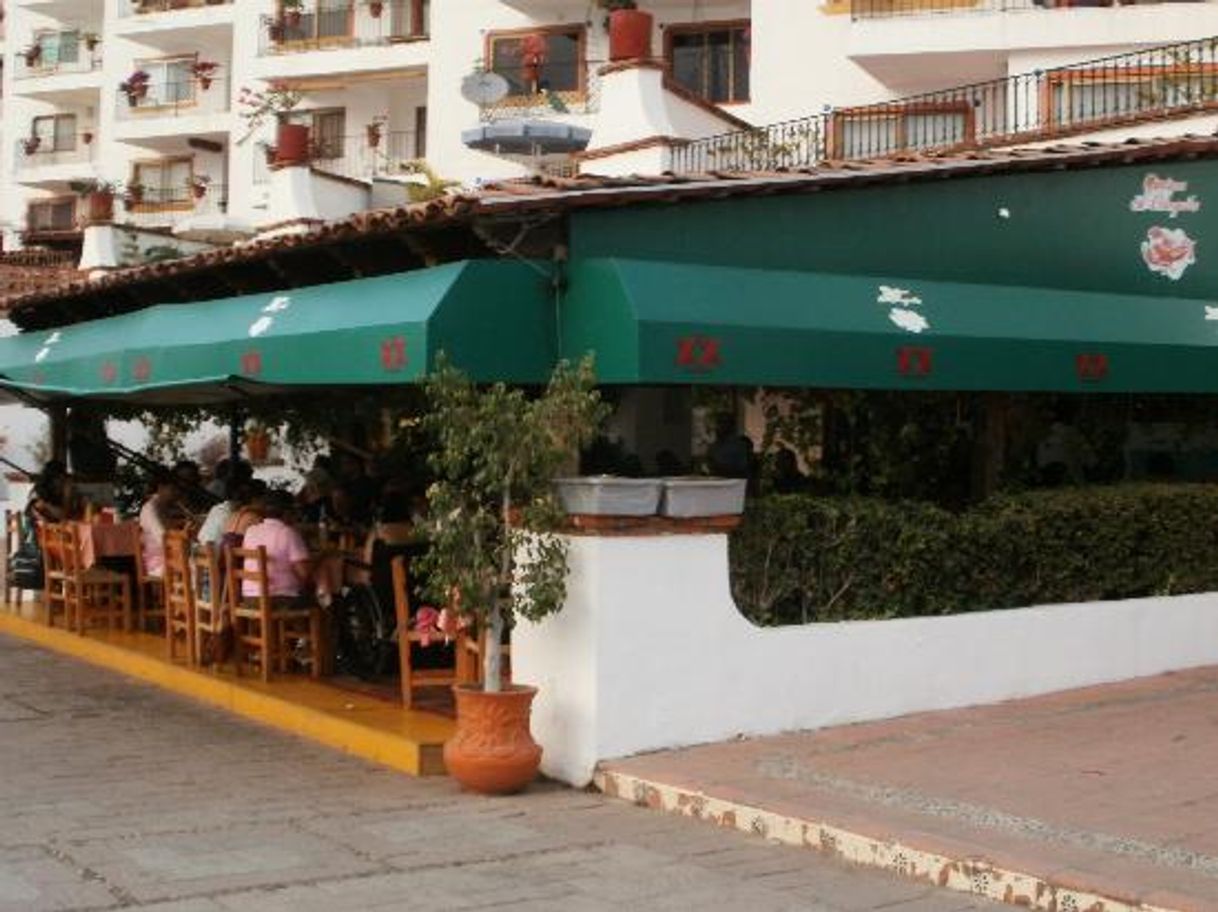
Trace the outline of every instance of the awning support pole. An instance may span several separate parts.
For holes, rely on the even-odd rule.
[[[47,409],[50,425],[50,447],[52,459],[66,463],[67,457],[67,408],[61,404],[52,404]]]
[[[230,464],[235,464],[240,456],[242,441],[242,409],[235,405],[230,409],[229,434],[229,458]]]

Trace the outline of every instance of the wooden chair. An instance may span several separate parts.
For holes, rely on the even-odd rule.
[[[310,673],[313,678],[320,678],[323,655],[321,608],[277,609],[273,607],[269,589],[266,551],[261,545],[258,549],[231,548],[226,555],[228,598],[233,627],[233,660],[236,673],[240,675],[252,656],[257,654],[263,681],[270,681],[272,664],[279,673],[286,673],[294,643],[303,641],[309,650]],[[246,597],[242,595],[243,583],[248,580],[255,584],[258,594]]]
[[[185,658],[188,663],[194,664],[196,659],[195,634],[196,629],[194,591],[191,581],[191,568],[188,538],[184,531],[171,531],[166,534],[164,542],[165,556],[164,583],[165,624],[168,659],[176,661],[179,643],[184,647]]]
[[[62,526],[58,524],[45,523],[38,526],[37,532],[40,548],[43,554],[44,586],[42,603],[45,623],[49,626],[55,626],[56,615],[64,617],[64,627],[70,627],[71,621],[68,604],[70,592],[69,580],[66,567],[68,560],[66,551],[69,546]]]
[[[85,568],[81,560],[79,536],[75,524],[68,523],[46,525],[44,533],[45,553],[53,556],[58,576],[54,580],[59,586],[67,626],[82,634],[96,620],[104,620],[108,629],[112,630],[120,623],[125,630],[130,630],[132,618],[132,601],[128,577],[124,574],[98,567]],[[53,609],[48,599],[48,623],[53,623]],[[52,572],[47,564],[48,586],[53,581]]]
[[[148,630],[149,621],[165,622],[166,615],[165,606],[165,581],[163,577],[150,576],[147,571],[143,551],[141,532],[135,548],[136,594],[137,629],[143,632]]]
[[[226,587],[225,580],[221,573],[219,556],[215,545],[207,544],[199,548],[191,558],[193,602],[194,606],[193,661],[196,665],[219,664],[222,660],[221,649],[222,639],[229,622],[225,601]]]
[[[412,627],[413,618],[410,603],[407,559],[403,556],[395,556],[391,563],[401,676],[401,691],[403,706],[408,709],[412,707],[414,687],[448,685],[473,682],[477,672],[473,669],[464,631],[458,631],[455,640],[455,664],[453,668],[416,670],[412,666],[411,645],[416,643],[423,644],[424,635]]]
[[[23,600],[24,590],[16,586],[8,571],[8,565],[9,559],[21,545],[25,529],[21,510],[5,510],[4,556],[5,566],[2,601],[4,605],[10,608],[16,607],[19,613]]]

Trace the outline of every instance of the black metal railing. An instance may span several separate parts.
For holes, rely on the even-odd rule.
[[[421,157],[415,131],[382,131],[374,141],[369,134],[315,138],[310,142],[310,165],[317,170],[343,177],[361,180],[369,180],[378,175],[400,174],[399,164]],[[270,180],[271,166],[266,155],[256,155],[254,161],[254,182],[259,185]]]
[[[152,116],[184,116],[206,114],[229,111],[230,103],[227,78],[212,74],[206,78],[190,77],[171,82],[152,82],[130,85],[117,91],[116,119],[127,120]]]
[[[262,15],[260,24],[259,55],[299,52],[327,48],[373,46],[400,43],[426,39],[429,31],[430,0],[386,0],[382,4],[363,0],[356,2],[326,2],[322,1],[306,9],[284,9],[273,15]]]
[[[681,172],[781,170],[814,166],[828,159],[863,159],[926,151],[946,151],[1056,138],[1166,116],[1179,116],[1218,108],[1218,36],[1109,57],[875,104],[830,110],[815,116],[695,140],[673,150],[672,169]]]
[[[216,182],[199,183],[177,187],[137,187],[133,193],[131,186],[122,201],[125,223],[141,227],[156,227],[171,226],[181,219],[195,215],[226,212],[228,203],[227,185]]]
[[[1108,7],[1179,2],[1209,2],[1209,0],[1039,0],[1038,0],[851,0],[851,15],[854,20],[897,18],[928,15],[1015,12],[1091,7]]]

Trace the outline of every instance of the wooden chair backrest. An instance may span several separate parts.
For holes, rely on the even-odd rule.
[[[193,595],[193,589],[190,582],[190,550],[188,538],[184,531],[171,531],[166,533],[164,540],[165,566],[164,579],[166,598],[176,605],[188,605]]]
[[[270,600],[266,548],[260,545],[257,549],[230,548],[227,555],[227,586],[230,603],[234,608],[240,606],[243,600],[243,582],[249,580],[257,585],[257,595],[252,597],[258,604],[259,608],[269,610]],[[247,567],[247,561],[253,565]]]
[[[199,547],[190,559],[192,591],[196,606],[205,610],[216,611],[222,603],[225,586],[220,574],[219,557],[216,547],[211,543]]]
[[[74,579],[82,572],[79,535],[75,526],[70,522],[44,524],[42,534],[44,553],[44,566],[48,575],[57,574]]]

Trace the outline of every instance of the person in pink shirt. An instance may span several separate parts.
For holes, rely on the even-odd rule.
[[[308,594],[312,578],[312,566],[308,549],[300,533],[286,521],[293,506],[292,499],[286,492],[269,491],[259,505],[263,520],[245,530],[242,547],[251,551],[262,547],[266,550],[269,596],[279,604],[297,602],[303,596]],[[259,596],[257,581],[247,579],[242,581],[242,595],[246,598]],[[257,569],[255,560],[247,557],[244,570],[253,571]]]

